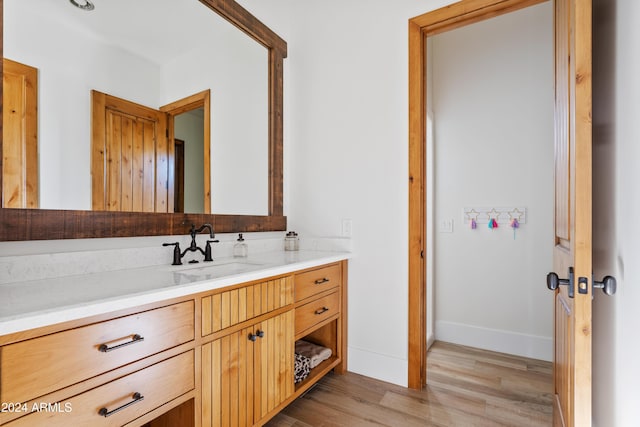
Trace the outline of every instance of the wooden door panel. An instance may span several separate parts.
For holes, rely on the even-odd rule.
[[[570,153],[569,140],[569,60],[569,33],[564,30],[568,24],[568,1],[561,0],[555,2],[555,23],[557,27],[555,39],[555,106],[554,132],[555,136],[555,171],[556,175],[555,186],[555,230],[557,241],[567,248],[567,243],[570,239],[570,170],[569,157]]]
[[[561,277],[567,277],[569,266],[574,268],[574,297],[569,296],[568,286],[560,286],[555,295],[554,336],[554,426],[591,426],[591,379],[592,299],[591,295],[592,249],[592,213],[591,66],[591,0],[555,0],[555,189],[556,193],[555,222],[554,271]]]
[[[133,143],[134,137],[132,131],[134,127],[133,123],[134,119],[125,116],[121,118],[120,152],[121,156],[120,161],[120,170],[111,173],[119,173],[121,177],[120,198],[120,210],[125,211],[131,211],[133,206],[132,200],[133,198],[133,180],[132,173]],[[117,189],[115,193],[117,194]]]
[[[139,123],[139,128],[142,134],[141,138],[143,142],[142,145],[143,152],[142,157],[144,163],[140,175],[141,182],[139,184],[143,190],[142,191],[142,212],[153,212],[155,208],[155,199],[152,184],[155,179],[156,162],[154,133],[151,124],[147,122]]]
[[[168,138],[164,137],[158,137],[156,132],[156,175],[155,179],[156,189],[156,200],[155,212],[173,212],[173,187],[169,188],[170,172],[173,176],[173,145],[168,145]],[[166,114],[158,112],[164,120],[163,130],[166,134]]]
[[[556,296],[555,309],[555,318],[556,330],[555,343],[556,341],[554,360],[555,365],[554,380],[556,391],[556,395],[554,399],[554,426],[566,426],[563,416],[563,412],[570,412],[570,407],[571,403],[568,397],[571,393],[571,377],[570,362],[569,358],[570,352],[568,348],[570,328],[571,312],[568,305],[562,295],[559,292]]]
[[[292,395],[294,391],[294,312],[292,310],[261,323],[260,329],[264,331],[264,337],[259,344],[259,349],[261,364],[260,386],[261,394],[255,401],[255,407],[260,409],[260,413],[255,413],[255,421],[261,419]]]
[[[138,212],[143,212],[144,186],[144,137],[143,124],[138,122],[134,122],[132,132],[133,132],[132,141],[132,152],[131,161],[132,173],[131,194],[132,196],[131,211]]]
[[[174,194],[170,184],[173,167],[170,161],[173,156],[173,147],[167,141],[167,118],[165,113],[105,94],[92,90],[93,103],[92,178],[92,206],[94,210],[149,212],[173,212],[173,200],[168,198]]]
[[[3,58],[3,118],[2,177],[2,207],[11,208],[39,208],[38,175],[37,99],[37,69],[8,59]]]
[[[225,426],[251,426],[257,423],[293,394],[294,390],[293,376],[294,364],[293,324],[294,318],[292,310],[274,317],[202,346],[202,427]],[[263,336],[250,341],[249,336],[257,333],[262,330]]]
[[[121,154],[121,139],[122,121],[120,115],[107,114],[107,121],[108,125],[107,132],[109,136],[105,142],[105,154],[106,158],[105,165],[106,184],[105,195],[106,201],[105,210],[120,211],[120,200],[121,178],[120,170]]]

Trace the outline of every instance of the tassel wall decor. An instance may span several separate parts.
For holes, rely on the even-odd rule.
[[[516,237],[516,229],[519,228],[519,224],[518,219],[515,218],[511,220],[510,226],[513,230],[513,238],[515,241]]]

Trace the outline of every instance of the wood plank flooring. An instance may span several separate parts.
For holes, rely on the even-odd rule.
[[[351,373],[341,376],[330,373],[306,394],[295,401],[265,426],[272,427],[390,426],[395,427],[430,426],[550,426],[552,422],[552,363],[439,342],[435,342],[428,354],[427,386],[421,391],[412,390]]]

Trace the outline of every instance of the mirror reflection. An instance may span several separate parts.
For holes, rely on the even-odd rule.
[[[15,207],[38,207],[48,209],[148,211],[266,215],[268,206],[268,52],[265,48],[197,1],[147,0],[94,0],[95,9],[89,12],[76,8],[68,1],[32,0],[4,0],[4,58],[36,69],[36,129],[25,132],[22,124],[16,127],[6,126],[12,120],[5,117],[3,136],[5,156],[13,150],[16,161],[6,161],[3,167],[3,206],[8,207],[9,198],[28,200],[24,193],[36,199]],[[104,127],[96,126],[95,92],[163,112],[167,117],[164,157],[162,153],[163,130],[153,130],[152,155],[145,157],[135,149],[144,126],[127,112],[118,110],[119,117],[104,115]],[[29,185],[21,175],[34,177],[25,165],[35,149],[35,179]],[[9,81],[5,70],[3,81],[5,111],[16,111],[7,100]],[[22,132],[33,140],[31,150],[24,147],[25,139],[14,132]],[[17,175],[13,190],[7,189],[7,174]],[[144,174],[154,177],[146,184],[135,183]],[[152,203],[146,197],[151,191],[156,197]],[[105,202],[101,205],[96,202],[99,193]],[[208,95],[209,108],[205,106],[204,93]],[[25,106],[23,99],[13,103]]]

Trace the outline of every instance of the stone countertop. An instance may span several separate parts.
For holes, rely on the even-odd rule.
[[[31,329],[147,304],[220,288],[344,260],[351,257],[349,252],[294,251],[275,251],[251,255],[247,258],[221,258],[208,263],[188,264],[178,266],[164,265],[38,280],[0,284],[0,336]]]

